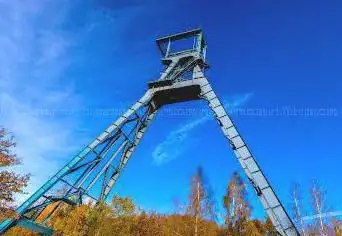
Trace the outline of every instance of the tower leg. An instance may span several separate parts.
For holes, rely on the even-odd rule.
[[[207,79],[204,76],[199,66],[194,67],[194,80],[197,80],[201,87],[201,97],[207,101],[224,134],[233,150],[247,177],[254,188],[264,208],[277,231],[282,235],[299,235],[299,234],[292,221],[279,200],[254,158],[247,145],[241,136],[216,95]]]
[[[81,203],[83,194],[87,194],[86,185],[89,185],[89,179],[93,178],[99,167],[99,163],[108,161],[108,155],[114,155],[107,150],[117,148],[116,146],[120,142],[125,144],[123,149],[129,154],[132,149],[130,142],[136,137],[140,139],[142,134],[146,127],[144,123],[148,120],[152,119],[155,109],[151,100],[153,94],[149,89],[143,97],[139,100],[124,114],[120,117],[112,124],[92,142],[88,145],[66,165],[51,178],[22,204],[16,209],[16,213],[19,217],[19,219],[10,218],[4,221],[0,225],[0,234],[4,233],[10,228],[16,225],[20,219],[27,218],[34,216],[33,220],[35,220],[46,206],[55,202],[63,202],[69,204],[77,204]],[[55,188],[64,186],[62,184],[70,188],[64,196],[56,196]],[[80,170],[82,171],[77,178],[70,176]],[[25,224],[29,229],[34,230],[40,226],[31,227],[32,224]],[[147,112],[138,115],[138,112],[142,112],[147,106]],[[75,197],[80,197],[75,201]],[[97,201],[102,199],[93,199]],[[66,181],[69,176],[70,180]],[[38,211],[38,215],[34,214]],[[72,183],[69,181],[75,181]],[[75,193],[73,196],[71,193]]]

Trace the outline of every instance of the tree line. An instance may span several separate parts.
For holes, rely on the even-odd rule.
[[[224,222],[219,222],[213,193],[208,182],[204,176],[202,168],[198,168],[189,181],[189,194],[185,204],[177,208],[173,214],[162,214],[155,212],[146,212],[135,205],[133,198],[114,195],[109,204],[91,202],[78,206],[70,206],[65,204],[58,208],[47,223],[55,230],[55,236],[63,235],[78,236],[89,235],[148,236],[225,236],[232,235],[245,236],[278,235],[269,219],[255,219],[251,218],[252,208],[248,199],[246,188],[247,186],[238,172],[234,172],[228,181],[226,192],[221,203],[224,210]],[[0,221],[10,216],[15,218],[15,195],[22,193],[29,180],[29,175],[20,175],[11,170],[12,166],[20,164],[20,160],[14,152],[16,144],[12,135],[2,128],[0,134]],[[315,182],[311,188],[312,204],[314,216],[310,224],[303,220],[304,213],[302,209],[304,204],[300,195],[299,185],[295,185],[291,192],[293,219],[302,235],[342,235],[341,224],[337,219],[328,220],[321,215],[326,211],[324,190]],[[36,234],[16,226],[4,235],[36,235]],[[47,207],[37,221],[41,220],[51,212],[57,202]]]

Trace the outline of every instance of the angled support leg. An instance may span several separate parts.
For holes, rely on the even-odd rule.
[[[16,213],[19,217],[19,219],[10,218],[4,221],[0,225],[0,234],[4,233],[11,227],[15,226],[20,219],[28,217],[29,219],[34,214],[33,210],[42,213],[41,209],[36,207],[40,205],[45,208],[47,204],[40,204],[43,202],[49,202],[46,200],[54,199],[55,189],[63,186],[63,184],[70,188],[67,192],[68,194],[73,191],[80,191],[84,189],[80,184],[80,180],[88,179],[92,177],[90,174],[97,171],[99,166],[100,161],[106,161],[106,148],[114,148],[115,143],[129,141],[130,139],[125,128],[132,123],[137,124],[132,127],[134,128],[128,127],[128,131],[132,130],[134,132],[137,128],[140,121],[136,112],[150,105],[153,94],[149,89],[143,97],[139,100],[124,114],[120,117],[93,141],[88,145],[66,165],[44,184],[22,204],[16,209]],[[76,178],[76,182],[70,183],[64,179],[79,170],[83,170],[79,176],[83,178]],[[110,147],[104,145],[110,142]],[[29,229],[33,230],[38,227],[32,227]],[[88,162],[84,163],[85,159]],[[111,140],[114,140],[111,144]],[[75,180],[72,177],[71,180]],[[35,216],[36,219],[39,216]]]
[[[127,163],[135,150],[137,146],[140,142],[146,130],[150,124],[154,117],[157,111],[158,110],[151,110],[151,111],[147,118],[140,129],[138,131],[135,136],[134,142],[131,144],[123,154],[120,161],[118,166],[117,167],[115,172],[113,173],[108,182],[105,186],[102,196],[101,196],[103,200],[106,200],[110,192],[120,176],[124,168],[126,167]]]
[[[194,70],[194,80],[197,80],[201,87],[201,95],[203,99],[207,101],[217,120],[224,134],[231,146],[237,158],[249,180],[256,192],[264,208],[277,231],[282,235],[294,236],[299,234],[292,221],[264,175],[245,142],[241,136],[216,95],[207,79],[204,76],[198,65]]]

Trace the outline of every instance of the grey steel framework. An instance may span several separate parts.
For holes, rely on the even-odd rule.
[[[77,205],[91,199],[96,202],[105,201],[113,188],[156,113],[160,107],[168,104],[201,99],[207,102],[223,132],[267,213],[276,229],[280,235],[299,235],[297,230],[254,158],[247,145],[216,95],[204,73],[208,66],[205,59],[207,46],[201,29],[197,29],[157,39],[157,44],[162,55],[162,59],[165,69],[161,74],[159,79],[148,83],[149,88],[140,100],[139,100],[75,157],[22,204],[16,211],[19,217],[7,219],[0,224],[0,234],[17,225],[50,236],[54,230],[48,227],[48,222],[53,214],[62,204]],[[174,45],[187,46],[190,41],[190,46],[179,50],[174,50]],[[48,213],[46,217],[42,219],[42,213],[45,209]]]

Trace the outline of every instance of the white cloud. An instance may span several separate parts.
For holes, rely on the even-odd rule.
[[[71,133],[76,124],[74,119],[70,117],[61,119],[57,117],[39,113],[39,107],[50,111],[57,108],[78,104],[80,99],[73,90],[71,85],[62,80],[67,68],[71,62],[68,53],[70,49],[69,46],[73,39],[68,37],[60,29],[60,25],[64,23],[66,10],[68,6],[68,1],[57,1],[60,2],[32,0],[30,1],[0,1],[0,115],[0,125],[5,127],[15,135],[17,143],[17,154],[22,159],[23,165],[17,167],[18,171],[32,174],[27,191],[31,192],[44,182],[49,176],[53,175],[60,163],[56,157],[61,157],[65,160],[68,154],[75,151],[76,142],[72,138]],[[65,9],[60,11],[56,9]]]
[[[159,144],[154,150],[152,154],[153,160],[156,165],[164,164],[171,161],[175,159],[185,151],[186,147],[182,145],[185,139],[189,136],[190,132],[205,123],[213,117],[206,115],[202,117],[195,120],[185,124],[174,130],[166,137],[164,141]],[[230,99],[224,99],[223,103],[225,108],[229,111],[229,109],[233,109],[241,106],[247,102],[253,95],[252,93],[246,93],[246,94],[235,96],[231,102]]]
[[[342,211],[337,211],[333,212],[330,212],[319,214],[312,215],[303,217],[302,219],[306,221],[308,220],[312,220],[320,218],[330,218],[338,216],[342,216]]]
[[[190,132],[197,127],[206,122],[209,118],[207,115],[203,117],[195,120],[186,124],[171,132],[166,138],[163,142],[158,145],[157,146],[152,153],[153,159],[155,164],[160,165],[168,162],[172,160],[177,158],[184,150],[184,145],[182,145],[183,141],[187,138]]]
[[[250,100],[253,95],[253,93],[246,93],[244,94],[236,95],[229,99],[228,98],[224,98],[223,101],[224,101],[223,103],[224,105],[228,110],[231,109],[237,108],[244,105],[244,104]]]
[[[73,154],[89,140],[84,136],[82,140],[76,139],[81,136],[76,133],[83,122],[88,122],[79,116],[66,115],[74,109],[85,108],[89,97],[86,91],[80,91],[84,94],[77,94],[74,88],[89,78],[77,78],[75,72],[78,68],[83,75],[88,65],[93,65],[95,57],[101,57],[101,53],[104,53],[101,44],[111,42],[110,49],[106,51],[113,60],[119,60],[111,51],[120,47],[123,33],[127,26],[135,16],[139,9],[133,8],[124,12],[119,9],[107,10],[83,1],[65,0],[10,0],[0,0],[0,125],[8,129],[15,135],[17,143],[17,154],[22,160],[23,164],[17,168],[21,173],[32,173],[27,192],[31,193],[41,185],[71,158]],[[70,79],[68,72],[72,67],[74,75]],[[112,17],[120,12],[120,17]],[[98,70],[93,73],[98,75]]]

